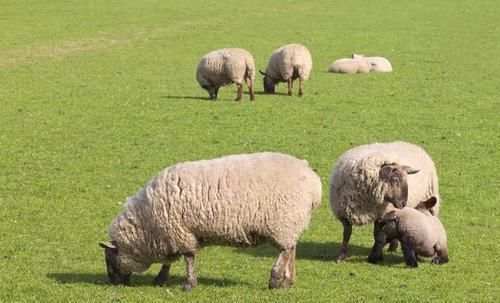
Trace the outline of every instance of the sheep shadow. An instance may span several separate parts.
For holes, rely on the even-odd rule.
[[[105,273],[48,273],[47,277],[61,284],[91,284],[112,286],[109,282],[108,277]],[[217,278],[202,277],[198,276],[198,284],[203,285],[219,287],[225,287],[233,285],[240,285],[245,283],[242,281],[235,281],[225,278],[221,279]],[[125,287],[134,287],[153,286],[152,282],[155,276],[148,274],[133,274],[130,279],[130,283]],[[165,284],[165,286],[172,287],[181,287],[182,283],[185,282],[186,277],[184,276],[170,275],[168,280]]]
[[[162,99],[173,99],[180,100],[178,99],[185,100],[192,100],[209,101],[213,101],[215,100],[211,100],[209,97],[195,96],[173,96],[167,95],[169,96],[161,96]]]
[[[341,243],[327,243],[305,242],[300,242],[297,244],[296,257],[298,259],[302,259],[322,261],[331,261],[335,262],[341,247]],[[368,263],[367,258],[370,253],[371,247],[360,246],[349,244],[349,255],[346,263]],[[264,257],[275,258],[279,254],[276,248],[268,244],[262,246],[242,249],[237,249],[238,252],[255,256],[256,257]],[[404,259],[400,254],[392,253],[385,253],[383,262],[376,264],[379,265],[386,265],[397,264],[403,262],[404,264]]]

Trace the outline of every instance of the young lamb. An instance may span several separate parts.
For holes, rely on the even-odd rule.
[[[370,64],[361,58],[343,58],[335,61],[328,67],[328,72],[337,73],[353,74],[358,73],[369,73],[371,68]]]
[[[264,93],[275,93],[275,85],[281,82],[287,82],[288,86],[288,95],[293,96],[293,81],[298,78],[299,80],[299,86],[298,95],[303,96],[303,82],[308,79],[312,68],[312,58],[310,52],[305,46],[298,44],[287,44],[273,51],[270,58],[265,72],[259,71],[264,77]]]
[[[199,84],[203,89],[207,90],[212,100],[217,100],[219,87],[234,83],[238,86],[236,101],[242,101],[243,82],[246,82],[249,89],[250,97],[251,101],[255,100],[253,85],[255,78],[255,64],[252,55],[246,50],[239,48],[226,48],[213,51],[205,55],[200,61],[197,66],[196,77]]]
[[[374,244],[368,259],[369,263],[376,263],[383,258],[382,249],[385,244],[394,239],[401,241],[403,253],[406,263],[409,267],[418,267],[416,255],[431,257],[435,255],[431,262],[434,264],[443,264],[448,262],[447,238],[445,230],[439,219],[430,212],[430,209],[436,204],[437,200],[434,196],[425,201],[421,202],[415,209],[407,207],[400,209],[395,209],[385,214],[380,221],[383,225],[382,231],[376,236]]]
[[[363,225],[375,222],[374,235],[380,232],[381,226],[376,220],[380,219],[385,212],[387,207],[391,204],[397,208],[401,208],[407,205],[413,207],[432,196],[436,197],[437,203],[430,211],[437,216],[439,209],[439,198],[437,173],[433,162],[429,155],[420,147],[406,142],[393,142],[389,143],[378,143],[360,146],[347,151],[337,162],[332,174],[330,185],[330,204],[336,218],[343,223],[343,240],[341,249],[337,259],[338,263],[347,259],[348,244],[352,231],[352,225]],[[391,245],[391,250],[395,249],[398,241],[394,241]]]
[[[168,167],[155,177],[133,197],[128,199],[124,211],[115,218],[109,229],[110,242],[98,244],[104,249],[109,279],[114,284],[127,284],[132,273],[145,271],[153,262],[164,264],[154,283],[161,285],[167,280],[171,262],[183,255],[186,263],[187,280],[182,287],[187,292],[197,285],[194,263],[195,253],[204,245],[224,243],[241,246],[253,246],[269,242],[280,251],[271,272],[269,288],[288,287],[295,282],[295,249],[300,235],[308,225],[313,211],[320,204],[322,191],[320,179],[306,161],[281,153],[264,152],[264,153],[233,155],[216,159],[182,163]]]
[[[354,59],[358,59],[363,60],[369,64],[370,68],[370,72],[392,72],[392,66],[390,62],[386,58],[380,57],[365,57],[362,55],[352,54],[352,58]]]

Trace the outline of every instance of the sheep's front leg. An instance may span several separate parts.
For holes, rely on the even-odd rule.
[[[385,245],[388,241],[387,235],[383,232],[382,227],[384,226],[380,223],[376,222],[374,224],[374,244],[370,253],[368,257],[368,262],[374,264],[381,260],[383,260],[383,255],[382,250]]]
[[[293,96],[293,81],[292,77],[290,77],[287,82],[288,84],[288,94],[289,96]]]
[[[169,263],[164,263],[160,271],[153,281],[153,285],[158,286],[162,286],[168,280],[169,276],[169,272],[171,264]]]
[[[341,221],[343,225],[343,240],[341,248],[336,260],[338,262],[344,262],[347,258],[348,248],[348,244],[351,236],[352,230],[352,225],[347,219],[343,218],[342,217]]]
[[[186,263],[187,280],[183,283],[182,287],[183,291],[190,291],[195,287],[197,286],[197,279],[195,271],[194,262],[194,254],[192,253],[187,253],[183,255]]]
[[[235,100],[236,101],[240,101],[242,100],[243,84],[236,84],[237,88],[237,96]]]
[[[401,239],[401,244],[404,257],[407,266],[414,268],[418,267],[418,264],[415,251],[412,246],[408,238],[404,236]]]
[[[299,78],[299,85],[298,96],[302,96],[303,94],[303,80]]]
[[[295,247],[287,249],[283,249],[278,256],[276,261],[271,271],[271,274],[268,286],[270,290],[271,289],[281,287],[288,288],[292,283],[292,276],[295,275],[295,271],[294,267],[292,272],[291,270],[291,266],[294,266],[294,260],[291,265],[291,257],[294,257],[295,251]]]

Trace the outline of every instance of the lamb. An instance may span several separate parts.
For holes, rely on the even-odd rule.
[[[339,262],[345,261],[347,257],[348,245],[352,231],[352,225],[363,225],[374,222],[374,236],[381,231],[381,224],[376,221],[381,218],[391,204],[398,209],[407,205],[413,207],[432,196],[436,197],[437,202],[430,210],[434,215],[438,215],[440,202],[439,198],[437,173],[433,162],[429,155],[420,147],[406,142],[397,141],[389,143],[378,143],[359,146],[348,151],[338,160],[332,174],[329,191],[331,207],[336,218],[343,223],[343,242],[337,260]],[[393,241],[389,250],[396,250],[397,241]]]
[[[391,240],[396,239],[401,241],[404,256],[407,266],[414,267],[418,266],[416,254],[427,257],[435,256],[430,263],[435,264],[443,264],[448,262],[447,238],[445,230],[440,220],[429,211],[437,202],[436,197],[432,197],[418,204],[416,208],[405,207],[401,209],[395,209],[385,214],[380,221],[383,225],[382,231],[378,234],[368,259],[369,263],[376,263],[383,258],[382,251],[383,246]]]
[[[268,288],[288,287],[295,282],[295,254],[298,238],[308,225],[313,210],[320,205],[322,191],[320,179],[307,162],[285,154],[270,152],[233,155],[216,159],[182,163],[168,167],[161,172],[133,197],[128,199],[124,211],[115,218],[109,229],[110,243],[98,243],[104,249],[109,279],[112,284],[127,284],[132,272],[142,272],[155,263],[164,263],[153,284],[161,285],[167,280],[171,262],[183,255],[186,263],[187,279],[182,288],[187,292],[197,285],[194,263],[195,254],[202,245],[225,244],[244,246],[254,246],[265,243],[272,243],[280,252],[271,271]]]
[[[275,85],[281,82],[287,82],[288,86],[288,95],[293,96],[293,81],[298,78],[299,80],[299,86],[298,95],[303,96],[303,82],[308,79],[312,68],[312,58],[308,49],[304,46],[300,44],[287,44],[273,51],[270,58],[267,66],[265,72],[259,71],[264,77],[264,93],[275,93]]]
[[[345,58],[339,59],[335,61],[329,66],[328,71],[334,73],[338,73],[353,74],[357,73],[380,72],[391,72],[392,68],[391,64],[386,58],[380,57],[365,57],[364,55],[352,54],[351,58]]]
[[[196,76],[198,83],[203,89],[207,90],[212,100],[216,100],[218,96],[218,91],[220,87],[233,83],[237,84],[237,94],[236,101],[241,101],[243,89],[243,82],[246,82],[248,87],[251,101],[255,100],[253,85],[255,78],[255,64],[252,55],[246,50],[239,48],[226,48],[212,51],[204,56],[197,65]]]

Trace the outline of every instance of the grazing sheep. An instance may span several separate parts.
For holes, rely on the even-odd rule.
[[[98,244],[104,248],[109,279],[114,284],[127,284],[132,272],[142,272],[155,262],[164,264],[154,283],[160,285],[166,281],[171,263],[183,254],[186,263],[187,280],[182,286],[187,292],[198,284],[194,267],[194,255],[202,245],[225,243],[242,246],[254,246],[268,242],[275,246],[280,252],[271,272],[268,288],[287,287],[295,282],[295,249],[299,236],[309,223],[313,209],[320,204],[322,191],[320,178],[312,171],[307,162],[285,154],[266,152],[264,153],[233,155],[216,159],[182,163],[168,167],[161,172],[133,197],[128,199],[124,211],[115,218],[109,229],[110,242]]]
[[[380,57],[365,57],[362,55],[352,54],[352,58],[354,59],[358,59],[363,60],[370,66],[370,72],[392,72],[392,66],[390,62],[386,58]]]
[[[299,86],[298,95],[303,96],[303,82],[308,79],[312,68],[312,58],[310,52],[305,46],[298,44],[288,44],[274,50],[270,58],[265,72],[259,71],[264,77],[264,89],[265,93],[275,93],[275,85],[281,82],[287,82],[288,86],[288,95],[293,96],[293,81],[298,78],[299,80]]]
[[[361,58],[343,58],[337,60],[332,63],[328,69],[328,72],[337,73],[353,74],[358,73],[367,73],[371,70],[370,64]]]
[[[212,100],[217,100],[219,87],[234,83],[238,86],[236,101],[242,101],[243,82],[246,82],[249,89],[250,97],[251,101],[255,100],[253,85],[255,78],[255,66],[253,56],[247,51],[240,48],[226,48],[213,51],[205,55],[200,61],[197,66],[196,77],[199,84],[203,89],[207,90]]]
[[[380,224],[376,221],[386,212],[386,208],[391,204],[400,209],[406,205],[413,207],[432,196],[436,197],[437,203],[430,211],[437,216],[439,209],[438,178],[433,161],[421,147],[405,142],[392,142],[390,143],[378,143],[360,146],[347,151],[337,162],[332,174],[330,185],[330,203],[335,217],[343,223],[343,242],[337,261],[344,261],[347,257],[348,244],[352,230],[352,225],[364,225],[375,221],[375,234],[380,231]],[[394,250],[398,241],[393,241],[390,249]]]
[[[380,221],[383,225],[382,232],[378,233],[368,260],[371,264],[383,259],[382,249],[385,244],[394,239],[401,241],[402,248],[406,263],[409,267],[418,267],[416,254],[427,257],[431,257],[437,255],[430,261],[434,264],[443,264],[448,262],[447,238],[445,230],[439,219],[429,211],[438,202],[434,196],[425,201],[421,202],[415,209],[407,207],[400,209],[395,209],[385,214]]]

